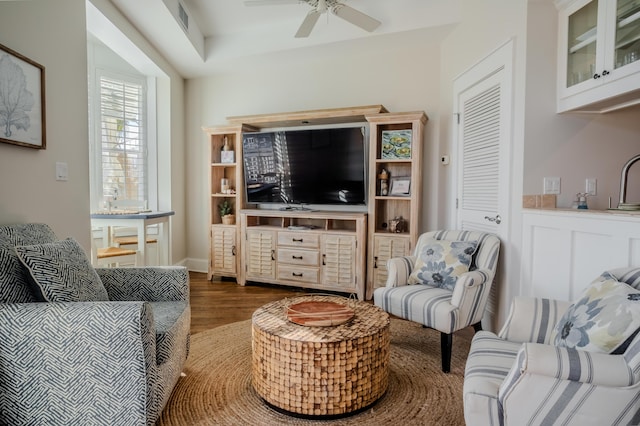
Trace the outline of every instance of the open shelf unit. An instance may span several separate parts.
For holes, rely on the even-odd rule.
[[[374,289],[385,285],[387,277],[386,261],[392,257],[408,255],[415,246],[420,230],[420,210],[422,195],[422,150],[424,129],[427,119],[425,112],[410,112],[408,113],[386,113],[372,115],[365,117],[370,124],[369,191],[368,244],[367,299],[371,297]],[[380,176],[384,169],[389,177],[388,194],[384,195],[381,190]],[[391,232],[394,227],[391,223],[396,219],[400,220],[400,225],[395,227],[395,232]],[[399,141],[397,145],[392,141],[395,134]],[[398,188],[396,184],[397,180],[403,182]],[[405,149],[408,141],[410,148],[409,152]]]
[[[203,128],[208,137],[209,189],[210,198],[209,205],[209,232],[210,252],[208,270],[208,277],[209,281],[214,275],[236,277],[240,266],[238,241],[239,225],[234,216],[233,223],[224,224],[218,207],[225,201],[229,202],[234,213],[244,205],[244,191],[242,187],[243,177],[243,170],[241,162],[242,154],[242,132],[251,131],[251,127],[244,125],[229,125]],[[226,144],[233,152],[233,162],[223,162],[223,148]],[[228,188],[225,192],[222,187],[222,179],[228,179]]]

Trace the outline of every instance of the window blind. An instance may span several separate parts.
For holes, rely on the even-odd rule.
[[[102,195],[104,199],[116,195],[120,199],[144,201],[148,199],[147,168],[147,153],[145,121],[145,85],[141,82],[135,82],[102,75],[99,80],[100,92],[101,156],[100,162],[102,171]]]

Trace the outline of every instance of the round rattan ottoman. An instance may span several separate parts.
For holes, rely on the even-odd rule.
[[[334,296],[309,295],[285,299],[267,304],[256,310],[252,317],[252,383],[255,390],[268,404],[290,414],[305,417],[336,417],[360,411],[374,404],[384,393],[388,387],[390,347],[389,326],[390,322],[388,314],[376,306],[363,302],[351,301],[354,317],[342,325],[313,327],[300,325],[287,320],[287,308],[293,304],[311,300],[336,300]]]

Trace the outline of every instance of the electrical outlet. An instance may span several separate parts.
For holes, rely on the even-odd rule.
[[[585,192],[590,196],[595,196],[597,192],[597,179],[595,178],[586,178],[585,188]]]
[[[543,190],[543,194],[560,194],[560,177],[545,177],[543,180],[544,186]]]

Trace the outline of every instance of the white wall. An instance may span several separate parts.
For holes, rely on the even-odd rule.
[[[0,43],[44,66],[46,78],[46,118],[47,150],[37,150],[0,143],[0,223],[44,222],[50,225],[59,237],[75,237],[86,250],[90,250],[89,235],[89,201],[87,79],[86,33],[84,0],[30,1],[0,2]],[[65,182],[55,181],[55,165],[57,161],[68,162],[69,180]]]
[[[427,125],[425,141],[425,200],[433,200],[437,191],[436,182],[428,180],[438,163],[432,149],[437,145],[439,113],[440,57],[439,41],[451,28],[441,28],[365,39],[258,57],[237,62],[235,71],[187,81],[187,128],[189,173],[187,182],[189,211],[188,232],[190,267],[205,271],[208,254],[208,203],[206,139],[201,127],[226,123],[226,117],[231,116],[381,104],[391,111],[425,111],[430,119]],[[424,207],[423,212],[423,229],[433,229],[437,218],[431,214],[432,209]]]

